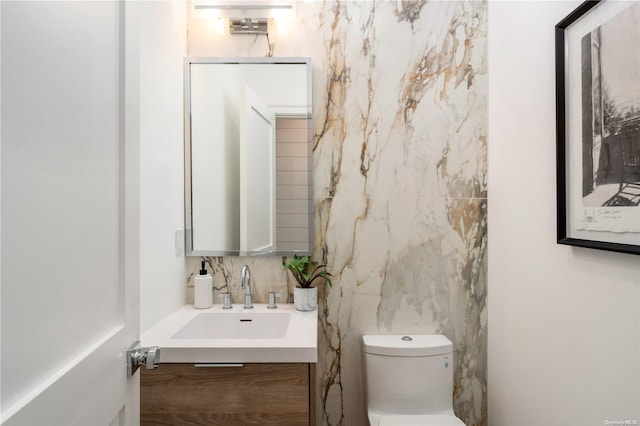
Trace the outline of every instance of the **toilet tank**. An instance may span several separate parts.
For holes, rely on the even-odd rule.
[[[366,391],[368,410],[379,413],[420,414],[452,413],[453,373],[452,341],[441,335],[364,335],[363,339],[365,358]]]

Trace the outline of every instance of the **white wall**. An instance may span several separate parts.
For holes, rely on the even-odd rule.
[[[175,230],[184,228],[183,167],[183,59],[186,54],[186,3],[179,1],[156,2],[139,2],[141,21],[140,32],[141,46],[140,141],[141,145],[140,188],[141,239],[140,243],[141,299],[141,332],[145,330],[186,302],[186,264],[184,255],[175,255]]]
[[[237,104],[239,97],[235,85],[219,83],[228,80],[232,81],[237,74],[236,70],[209,64],[192,64],[190,72],[191,140],[196,142],[191,144],[191,192],[193,243],[193,251],[205,251],[214,248],[231,251],[240,249],[240,211],[239,136],[239,113]]]
[[[489,198],[489,331],[488,388],[490,425],[602,425],[607,420],[640,420],[640,260],[637,256],[556,245],[555,160],[554,25],[578,5],[579,1],[539,2],[490,2],[489,7]]]

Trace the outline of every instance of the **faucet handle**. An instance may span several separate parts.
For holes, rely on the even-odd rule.
[[[220,293],[219,296],[220,297],[223,299],[223,309],[230,309],[232,308],[231,297],[231,293],[227,292],[223,293]]]
[[[269,292],[268,295],[268,303],[267,308],[273,309],[277,308],[276,302],[276,298],[281,297],[281,293],[279,292]]]

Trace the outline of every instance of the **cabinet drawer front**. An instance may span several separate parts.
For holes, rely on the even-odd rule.
[[[141,371],[141,426],[162,425],[305,425],[310,424],[310,384],[315,382],[314,378],[310,379],[312,367],[308,364],[292,364],[245,364],[241,367],[234,366],[219,366],[215,368],[198,368],[192,364],[162,364],[158,369]]]

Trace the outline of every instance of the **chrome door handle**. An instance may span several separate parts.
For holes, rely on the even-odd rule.
[[[141,365],[143,365],[150,370],[158,367],[160,358],[160,348],[156,346],[145,348],[140,348],[140,342],[138,341],[131,346],[127,352],[127,371],[128,377],[131,377]]]

